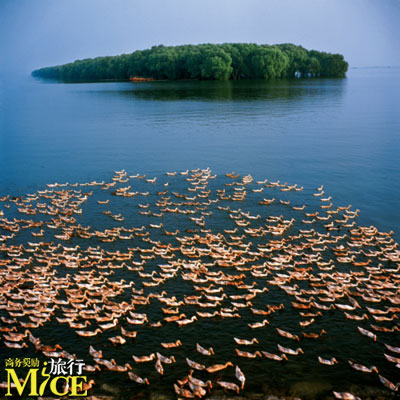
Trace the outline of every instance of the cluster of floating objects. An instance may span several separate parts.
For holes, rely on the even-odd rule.
[[[285,364],[295,356],[306,357],[303,342],[315,341],[314,349],[330,332],[329,315],[336,312],[357,324],[354,334],[382,344],[382,356],[392,371],[400,369],[399,325],[400,305],[400,253],[391,233],[380,232],[374,227],[365,227],[355,224],[359,211],[352,211],[350,206],[335,207],[322,186],[306,197],[303,187],[268,180],[256,181],[249,175],[242,177],[232,172],[219,179],[208,168],[168,173],[160,178],[117,171],[110,182],[50,184],[46,189],[21,197],[3,196],[0,200],[0,346],[49,357],[77,358],[59,344],[46,344],[39,333],[41,328],[51,322],[68,327],[85,348],[85,371],[94,375],[84,390],[93,386],[98,371],[108,370],[123,373],[138,386],[152,385],[152,379],[143,375],[141,366],[150,362],[159,375],[167,374],[172,365],[179,362],[187,365],[188,373],[172,384],[175,394],[185,398],[204,397],[218,386],[231,393],[240,393],[251,378],[251,370],[244,374],[241,359],[253,359],[255,364],[266,359]],[[226,345],[232,349],[231,359],[214,362],[219,350],[197,343],[190,354],[178,355],[192,327],[204,320],[214,321],[214,329],[224,329],[222,321],[245,319],[249,334],[246,338],[233,335]],[[344,360],[339,354],[319,355],[314,362],[328,368],[340,364],[365,374],[376,374],[383,386],[397,393],[400,386],[381,374],[376,366],[367,366],[354,359]],[[171,324],[176,327],[174,341],[161,341],[151,354],[143,354],[137,341],[143,329],[160,329]],[[129,362],[119,363],[114,358],[106,359],[94,343],[115,346],[117,356],[120,348],[134,348]],[[294,330],[283,326],[271,328],[271,319],[282,313],[299,313],[299,326]],[[262,350],[260,344],[264,329],[275,329],[276,343]],[[104,229],[84,224],[85,210],[95,211]],[[133,215],[149,222],[140,226],[122,225]],[[355,394],[334,391],[333,395],[339,399],[358,399]],[[153,313],[145,310],[157,306],[164,316],[156,320]],[[124,206],[113,212],[112,207],[118,197],[124,198]],[[278,291],[285,302],[268,297],[270,291]],[[288,217],[276,213],[273,205],[279,205],[278,211],[287,210]],[[98,191],[101,199],[95,201],[94,191]],[[116,278],[122,271],[128,279]],[[381,341],[383,336],[393,340],[389,343]],[[222,378],[221,370],[231,379]],[[182,287],[190,288],[182,295]]]

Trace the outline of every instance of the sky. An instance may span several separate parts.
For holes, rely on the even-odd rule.
[[[41,67],[61,64],[85,58],[126,53],[160,44],[169,45],[235,42],[248,42],[261,44],[292,43],[311,49],[343,54],[351,67],[380,66],[400,66],[400,0],[145,0],[0,0],[0,71],[3,75],[20,73],[28,74],[33,70]]]

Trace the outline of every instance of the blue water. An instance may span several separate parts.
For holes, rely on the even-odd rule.
[[[8,194],[21,195],[43,189],[48,182],[65,182],[110,181],[113,171],[126,169],[130,175],[138,173],[160,177],[156,189],[161,191],[168,171],[210,167],[218,177],[230,171],[252,175],[256,180],[269,179],[304,186],[304,192],[277,195],[294,201],[318,202],[311,194],[321,183],[336,206],[352,204],[352,210],[359,209],[358,225],[376,225],[382,231],[394,230],[398,240],[400,217],[400,174],[398,159],[400,147],[400,116],[397,111],[400,98],[400,69],[353,69],[346,79],[322,79],[269,82],[184,82],[59,84],[27,79],[1,85],[0,197]],[[283,393],[308,393],[308,398],[313,398],[313,388],[324,397],[334,389],[346,390],[367,385],[381,395],[383,388],[376,375],[372,376],[351,370],[346,363],[349,357],[368,366],[376,364],[383,375],[397,383],[397,370],[383,358],[383,341],[399,347],[398,334],[379,334],[380,341],[376,343],[358,334],[356,326],[369,326],[355,321],[347,321],[338,310],[313,327],[315,331],[329,327],[329,334],[314,343],[311,339],[300,342],[306,354],[285,364],[267,360],[257,363],[243,358],[240,365],[248,377],[246,392]],[[146,392],[160,389],[172,394],[172,382],[187,373],[186,355],[200,362],[202,358],[193,351],[196,342],[216,348],[216,363],[232,358],[232,336],[251,337],[254,332],[245,325],[255,320],[245,311],[242,319],[202,320],[179,331],[185,346],[172,352],[180,360],[172,367],[166,367],[169,376],[159,377],[152,364],[143,366],[140,372],[154,383]],[[109,345],[106,336],[115,335],[114,331],[95,341],[95,347],[103,349],[107,359],[115,357],[119,363],[132,362],[130,354],[150,354],[162,342],[176,339],[176,327],[168,324],[160,330],[146,327],[139,328],[138,340],[120,349]],[[121,225],[100,214],[96,200],[111,197],[113,214],[121,212],[126,217],[125,226],[138,226],[148,223],[148,217],[141,217],[134,213],[137,202],[147,203],[146,198],[135,200],[113,197],[96,187],[93,197],[84,208],[82,223],[97,229]],[[274,329],[280,327],[295,332],[299,331],[297,313],[290,312],[290,304],[278,289],[271,289],[255,306],[262,308],[268,303],[286,302],[285,312],[274,315],[270,327],[254,333],[260,340],[260,349],[276,352],[276,341],[295,348],[295,344],[278,338]],[[81,338],[53,321],[38,330],[44,343],[61,342],[67,350],[85,359],[90,339]],[[140,390],[125,377],[106,372],[95,377],[100,393],[106,393],[102,384],[130,385],[127,396]],[[172,281],[167,288],[169,295],[193,294],[185,283]],[[339,366],[323,368],[316,360],[317,355],[342,357]],[[159,307],[152,305],[148,307],[137,307],[138,312],[147,312],[153,322],[162,317]],[[227,227],[216,210],[209,222],[216,231]],[[123,270],[117,272],[114,279],[136,279],[139,287],[140,280],[134,273]],[[123,249],[124,243],[110,244],[91,241],[91,245],[99,244],[107,250]],[[169,231],[174,230],[176,219],[168,215],[162,220]],[[258,195],[250,194],[245,206],[258,203]],[[148,183],[135,184],[138,191],[147,191]],[[278,204],[273,210],[278,215],[288,210]],[[33,240],[28,231],[16,241]],[[68,245],[82,244],[75,237]],[[224,176],[214,188],[224,186]],[[272,188],[266,198],[276,195]],[[190,316],[196,309],[188,306]],[[155,193],[147,200],[154,203]],[[156,239],[167,239],[156,233]],[[52,240],[50,233],[43,240]],[[265,280],[259,279],[260,288]]]
[[[117,168],[153,174],[169,170],[210,166],[214,172],[237,171],[241,173],[251,173],[256,177],[292,182],[311,187],[322,184],[337,202],[360,208],[361,223],[377,225],[378,229],[399,231],[400,215],[400,170],[398,160],[400,149],[400,114],[397,107],[400,102],[400,68],[384,69],[351,69],[346,79],[323,79],[269,82],[250,82],[112,83],[65,84],[45,83],[28,78],[15,82],[2,84],[0,163],[0,190],[4,193],[12,192],[23,193],[52,181],[69,181],[99,179]]]

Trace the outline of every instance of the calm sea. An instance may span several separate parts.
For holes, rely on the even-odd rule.
[[[158,82],[134,84],[126,82],[65,84],[44,82],[28,78],[12,83],[3,83],[1,88],[0,141],[0,197],[7,194],[20,195],[44,188],[47,183],[64,182],[110,181],[113,171],[125,169],[131,176],[137,173],[165,178],[165,172],[210,167],[213,174],[221,175],[233,171],[242,174],[250,174],[257,180],[266,179],[302,185],[309,194],[322,184],[336,206],[352,205],[352,210],[360,209],[359,225],[374,225],[384,231],[394,230],[397,241],[400,234],[400,112],[400,68],[351,69],[346,79],[318,79],[266,82],[258,81],[236,82]],[[396,383],[399,378],[383,357],[384,347],[357,334],[357,321],[349,322],[335,314],[329,322],[330,334],[315,347],[312,341],[301,343],[307,355],[285,364],[273,361],[264,363],[255,369],[253,361],[244,359],[241,365],[248,376],[245,393],[278,393],[296,395],[311,399],[331,394],[333,390],[348,390],[368,386],[368,396],[375,398],[384,390],[376,375],[371,376],[350,369],[345,359],[352,358],[368,366],[377,365],[385,376]],[[231,357],[232,336],[247,337],[253,333],[239,321],[227,321],[225,330],[217,330],[212,323],[202,322],[185,331],[187,347],[176,352],[180,360],[168,376],[160,378],[152,365],[145,367],[144,374],[157,383],[144,393],[156,390],[172,394],[172,381],[182,377],[187,369],[184,357],[197,355],[185,352],[199,341],[205,346],[214,346],[224,361]],[[139,341],[119,352],[108,345],[106,340],[95,342],[98,349],[104,346],[106,358],[116,357],[120,364],[131,360],[130,354],[149,354],[160,342],[176,339],[176,330],[168,326],[160,332],[144,328]],[[90,340],[80,339],[73,333],[68,334],[54,322],[39,331],[43,342],[60,341],[70,351],[86,358]],[[115,391],[130,382],[131,386],[120,398],[129,398],[139,390],[124,375],[117,378],[111,373],[102,373],[96,380],[100,393],[106,393],[113,385]],[[344,356],[340,367],[321,367],[316,360],[318,355]],[[263,348],[276,351],[274,328],[266,328],[260,340]],[[274,326],[294,328],[298,321],[288,312],[276,317]],[[398,335],[383,335],[386,342],[399,347]],[[162,318],[158,313],[147,310],[153,318]],[[199,339],[198,328],[208,332]]]

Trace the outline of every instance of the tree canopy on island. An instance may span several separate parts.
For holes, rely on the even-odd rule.
[[[291,44],[263,45],[240,43],[225,43],[223,44],[210,44],[171,46],[154,46],[150,49],[136,51],[130,54],[85,59],[62,65],[44,68],[33,71],[32,76],[67,81],[82,81],[125,80],[135,76],[172,80],[189,79],[217,80],[262,79],[292,78],[300,76],[344,77],[349,65],[342,55],[310,50]]]

